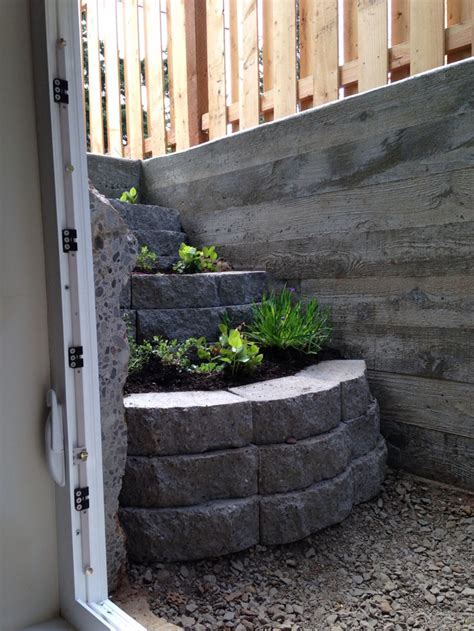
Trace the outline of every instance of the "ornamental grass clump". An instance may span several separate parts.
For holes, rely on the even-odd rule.
[[[293,290],[285,287],[279,294],[272,292],[268,295],[264,295],[261,303],[253,306],[253,321],[248,327],[247,332],[248,338],[266,348],[285,350],[293,349],[306,354],[316,355],[330,339],[332,331],[329,321],[329,310],[320,308],[316,299],[311,300],[305,304],[300,300],[295,299]]]

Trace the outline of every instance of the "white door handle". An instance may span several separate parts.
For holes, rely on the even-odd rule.
[[[50,409],[45,428],[45,442],[47,462],[53,480],[60,486],[65,486],[65,475],[64,435],[61,409],[58,403],[55,391],[52,389],[47,392],[47,404]]]

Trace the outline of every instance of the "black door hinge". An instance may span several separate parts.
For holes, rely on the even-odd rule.
[[[68,85],[68,81],[63,79],[55,78],[53,81],[53,91],[54,101],[59,104],[69,104]]]
[[[76,346],[74,347],[69,347],[68,352],[68,359],[69,367],[74,369],[78,368],[82,368],[84,364],[83,361],[83,346]]]
[[[89,508],[89,487],[81,487],[74,489],[74,504],[75,510],[80,512]]]
[[[62,230],[62,245],[64,253],[74,252],[78,250],[77,239],[77,230],[68,228]]]

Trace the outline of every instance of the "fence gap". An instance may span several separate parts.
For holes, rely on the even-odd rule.
[[[392,0],[391,5],[391,26],[392,46],[404,44],[409,47],[409,30],[410,0]],[[409,76],[410,72],[409,64],[404,66],[395,68],[392,67],[390,75],[391,82],[395,82]],[[392,52],[391,59],[391,66],[395,63],[396,59]]]
[[[120,157],[123,155],[122,117],[121,111],[120,92],[120,73],[117,28],[117,6],[115,0],[109,1],[103,3],[104,43],[105,85],[107,112],[107,148],[109,154]]]
[[[89,119],[90,141],[90,149],[92,153],[104,153],[105,149],[104,143],[103,124],[102,91],[100,63],[99,30],[99,20],[97,0],[89,0],[87,12],[87,47],[88,69],[89,95]]]
[[[345,64],[358,61],[358,22],[357,3],[353,0],[344,0],[343,9],[343,29],[344,37],[343,41],[344,51],[343,59]],[[344,91],[344,96],[349,96],[357,93],[358,89],[357,80],[351,83],[345,84]]]
[[[141,90],[141,75],[139,45],[138,14],[138,0],[123,0],[123,12],[124,56],[125,98],[126,108],[127,142],[130,158],[143,158],[143,145],[144,141]]]
[[[300,57],[299,61],[300,65],[300,80],[309,77],[313,78],[314,72],[314,64],[315,60],[314,53],[315,42],[314,41],[313,26],[316,4],[316,0],[300,0],[299,5],[299,39]],[[300,100],[300,109],[305,110],[313,107],[314,97],[311,96]]]

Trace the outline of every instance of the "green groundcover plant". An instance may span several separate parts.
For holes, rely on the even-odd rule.
[[[213,272],[217,271],[217,263],[218,255],[214,246],[206,247],[200,250],[193,246],[182,243],[179,249],[178,255],[180,260],[173,265],[173,270],[178,273],[185,273],[189,274],[203,272]]]
[[[155,269],[158,258],[157,254],[149,249],[147,245],[143,245],[140,249],[137,258],[135,268],[138,270],[146,272],[151,272]]]
[[[263,355],[259,351],[259,347],[253,342],[249,341],[238,329],[229,329],[226,324],[221,324],[219,328],[221,333],[218,342],[209,344],[204,337],[196,338],[192,337],[184,341],[170,340],[157,336],[140,344],[132,337],[129,338],[130,353],[129,364],[129,374],[133,376],[143,372],[147,367],[152,358],[158,358],[164,366],[171,366],[182,371],[193,373],[211,374],[225,371],[234,374],[242,372],[251,372],[263,361]]]
[[[129,191],[126,191],[122,192],[121,196],[119,200],[119,201],[132,204],[136,204],[138,200],[138,193],[136,188],[132,187]]]
[[[317,300],[313,299],[305,304],[300,300],[295,299],[295,291],[286,287],[279,293],[272,292],[263,296],[262,303],[253,306],[253,320],[247,329],[248,338],[264,348],[287,349],[294,349],[307,354],[317,354],[330,339],[332,331],[329,321],[329,311],[319,307]]]

